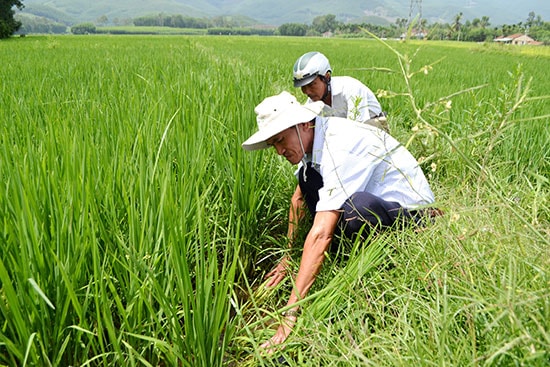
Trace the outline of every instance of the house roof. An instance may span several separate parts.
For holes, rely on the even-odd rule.
[[[525,35],[521,33],[515,33],[517,34],[513,34],[506,37],[508,38],[515,39],[520,37]]]
[[[528,44],[535,45],[541,44],[543,43],[539,43],[527,35],[525,34],[519,33],[518,33],[506,36],[499,36],[494,39],[495,42],[500,42],[507,43],[523,37],[523,42],[527,42]]]

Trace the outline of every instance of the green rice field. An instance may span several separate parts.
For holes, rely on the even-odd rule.
[[[549,47],[515,48],[502,45],[344,39],[214,36],[30,36],[0,41],[0,366],[550,366],[550,51]],[[295,186],[292,166],[273,151],[246,152],[239,146],[256,128],[254,108],[263,98],[288,89],[303,102],[306,96],[292,86],[292,65],[299,56],[316,49],[329,57],[335,75],[351,75],[375,90],[389,119],[391,133],[418,158],[445,215],[419,232],[412,229],[379,233],[366,243],[349,243],[336,254],[329,254],[308,298],[302,300],[302,313],[283,350],[267,356],[259,346],[271,336],[293,285],[290,278],[272,290],[262,286],[264,274],[288,251],[298,267],[300,249],[287,249],[285,237],[289,200]]]

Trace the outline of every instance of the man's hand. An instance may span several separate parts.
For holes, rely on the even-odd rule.
[[[284,279],[287,274],[289,263],[289,258],[286,256],[281,259],[281,260],[266,276],[265,278],[269,278],[269,280],[266,284],[267,287],[273,287],[277,285]]]
[[[277,350],[277,346],[284,342],[287,338],[291,332],[296,321],[296,316],[292,316],[288,315],[289,316],[284,316],[279,327],[278,328],[274,336],[270,338],[267,342],[263,343],[261,346],[268,354],[272,354]]]
[[[321,211],[316,214],[313,225],[308,234],[304,245],[299,269],[293,289],[287,303],[288,307],[296,307],[295,303],[306,296],[316,277],[320,269],[325,256],[325,252],[330,245],[340,214],[338,211]],[[267,342],[261,345],[269,353],[273,353],[276,346],[284,342],[292,330],[297,317],[289,315],[283,318],[281,323],[275,335]],[[269,287],[277,284],[283,279],[286,274],[288,258],[285,256],[281,261],[267,276],[272,278],[266,283]]]

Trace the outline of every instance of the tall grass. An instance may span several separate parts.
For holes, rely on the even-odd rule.
[[[186,366],[271,365],[272,361],[259,350],[291,289],[289,282],[269,292],[261,286],[261,277],[285,250],[287,200],[293,189],[292,168],[271,152],[245,153],[239,145],[255,128],[253,107],[268,95],[293,90],[290,70],[297,56],[317,48],[329,57],[336,75],[353,75],[380,93],[383,106],[390,113],[391,132],[419,157],[446,215],[421,232],[407,231],[373,236],[368,247],[358,242],[327,259],[286,349],[279,354],[290,365],[459,365],[547,365],[550,350],[548,257],[549,120],[547,54],[527,55],[483,45],[461,49],[445,43],[380,43],[374,41],[244,37],[29,37],[0,42],[0,221],[0,365],[131,365],[182,365]]]
[[[11,365],[156,365],[160,363],[209,366],[222,364],[224,351],[231,334],[228,298],[236,278],[235,268],[244,245],[257,238],[256,227],[272,220],[269,209],[276,196],[268,200],[250,193],[265,191],[273,182],[255,180],[243,172],[267,170],[258,157],[242,154],[236,142],[244,138],[244,126],[254,119],[248,108],[255,93],[246,87],[238,73],[187,39],[138,38],[134,39],[92,38],[86,41],[71,37],[30,39],[19,43],[3,43],[2,100],[1,218],[3,226],[0,268],[1,308],[0,363]],[[255,260],[248,263],[243,255],[241,263],[250,268]],[[254,215],[265,211],[263,220]]]

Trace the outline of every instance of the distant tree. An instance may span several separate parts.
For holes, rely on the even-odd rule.
[[[496,37],[496,32],[486,28],[477,27],[477,28],[466,29],[463,34],[463,41],[478,42],[484,42],[492,40]]]
[[[464,41],[477,42],[481,42],[488,41],[494,39],[497,35],[497,31],[488,29],[489,24],[489,19],[486,15],[481,18],[475,18],[470,22],[468,19],[462,26],[457,26],[457,22],[460,23],[460,20],[455,19],[455,23],[451,27],[453,34],[457,34],[457,39]]]
[[[100,25],[106,25],[109,21],[108,17],[105,15],[101,15],[96,21],[97,24]]]
[[[427,37],[428,40],[444,40],[449,38],[450,31],[450,25],[446,24],[435,23],[435,24],[431,26]]]
[[[312,28],[317,32],[322,34],[323,33],[331,31],[332,32],[337,28],[338,24],[336,20],[336,16],[332,14],[326,14],[328,15],[318,16],[314,18],[312,24]]]
[[[453,32],[457,34],[457,40],[460,41],[460,36],[462,25],[461,21],[462,19],[463,13],[461,12],[454,16],[453,24],[451,26]]]
[[[535,19],[536,15],[534,11],[530,11],[532,12],[529,12],[528,17],[526,22],[526,26],[530,28],[531,27],[535,25]]]
[[[158,21],[158,25],[162,27],[162,26],[166,25],[164,24],[165,22],[165,15],[164,17],[163,13],[159,13],[157,17]]]
[[[341,34],[358,34],[362,32],[361,25],[352,23],[348,23],[346,24],[342,23],[337,27],[337,32]]]
[[[280,35],[287,36],[305,36],[308,28],[307,25],[298,23],[286,23],[279,26],[278,30]]]
[[[20,11],[24,6],[21,0],[0,0],[0,38],[7,38],[14,34],[22,25],[20,21],[15,20],[14,15],[16,14],[12,7],[17,7]]]
[[[424,18],[420,20],[420,29],[422,30],[426,29],[428,24],[428,20]]]
[[[160,25],[157,16],[143,16],[134,19],[134,25],[137,26],[158,26]]]
[[[166,25],[170,27],[179,28],[185,28],[186,24],[182,15],[178,14],[179,15],[175,15],[168,17]]]
[[[81,23],[71,27],[71,32],[74,34],[79,34],[77,35],[86,34],[91,34],[96,33],[96,26],[92,23]]]
[[[490,26],[489,17],[487,16],[482,16],[479,26],[484,29],[489,27]]]
[[[511,25],[506,24],[502,25],[501,29],[502,35],[510,35],[518,33],[523,33],[524,31],[521,21],[520,23]]]
[[[233,18],[230,16],[219,16],[212,18],[213,27],[226,28],[231,28],[239,25],[234,23]]]
[[[396,22],[397,27],[403,29],[407,26],[408,20],[405,18],[397,18],[395,24]]]
[[[550,22],[544,22],[541,26],[537,26],[532,28],[530,31],[530,36],[534,38],[536,40],[542,42],[546,45],[550,45]]]

